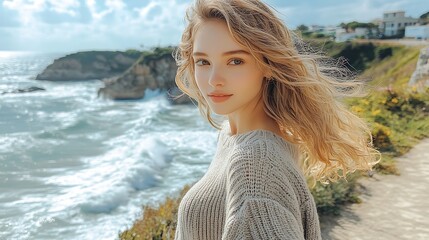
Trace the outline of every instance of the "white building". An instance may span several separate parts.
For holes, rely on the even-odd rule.
[[[314,32],[321,33],[327,35],[335,35],[335,32],[337,27],[335,26],[328,26],[316,25],[313,25],[309,26],[309,31]]]
[[[322,32],[323,34],[328,35],[334,36],[336,32],[337,27],[335,26],[329,25],[331,26],[325,26],[325,27]]]
[[[384,33],[385,36],[392,36],[400,34],[407,26],[413,26],[417,24],[418,20],[418,19],[410,17],[406,17],[405,15],[405,11],[393,11],[389,12],[384,12],[383,17],[383,18],[380,25],[379,24],[380,32]]]
[[[355,30],[356,36],[367,36],[369,32],[368,28],[356,28]]]
[[[424,25],[422,26],[409,26],[405,27],[405,37],[407,38],[411,38],[428,40],[429,38],[429,25]]]
[[[367,28],[357,28],[353,31],[355,32],[350,32],[348,33],[345,29],[341,28],[337,28],[336,30],[335,37],[335,41],[338,42],[342,42],[356,38],[361,37],[363,37],[367,38],[368,37],[369,29]]]
[[[324,30],[324,26],[318,25],[310,25],[309,27],[309,31],[314,32],[322,32]]]

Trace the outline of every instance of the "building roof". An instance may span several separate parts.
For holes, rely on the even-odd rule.
[[[401,10],[398,10],[394,11],[385,11],[382,13],[405,13],[405,11]]]

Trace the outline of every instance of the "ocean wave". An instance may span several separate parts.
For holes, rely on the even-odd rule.
[[[131,157],[136,160],[132,166],[128,168],[127,172],[123,180],[128,183],[131,188],[138,191],[144,190],[155,186],[159,184],[162,179],[162,174],[163,170],[169,165],[172,160],[172,156],[169,152],[168,146],[163,143],[155,138],[145,138],[147,139],[141,140],[139,144],[136,144],[136,148],[133,155]]]
[[[147,166],[143,165],[139,165],[141,166],[136,166],[131,169],[129,173],[125,179],[125,181],[129,183],[129,186],[136,190],[140,191],[151,187],[155,186],[161,181],[162,177],[158,175],[155,171]]]
[[[110,213],[114,210],[119,206],[126,203],[128,199],[128,189],[122,186],[117,186],[107,190],[103,193],[94,195],[87,199],[86,202],[79,204],[80,210],[84,213],[90,213],[94,214],[105,213]]]

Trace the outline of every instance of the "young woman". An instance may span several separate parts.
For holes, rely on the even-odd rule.
[[[206,173],[187,193],[181,201],[178,213],[178,221],[175,236],[175,240],[239,239],[321,239],[319,220],[315,203],[307,185],[306,177],[323,182],[334,181],[357,169],[371,170],[376,161],[377,151],[372,147],[371,134],[365,122],[347,110],[338,97],[357,95],[363,84],[355,80],[344,81],[340,76],[341,68],[328,68],[315,58],[307,55],[297,48],[296,40],[272,10],[259,0],[196,0],[187,13],[188,24],[182,36],[182,40],[175,55],[178,66],[176,81],[179,88],[197,102],[200,111],[210,124],[219,130],[217,151]],[[212,113],[224,116],[228,119],[219,124],[212,117]]]

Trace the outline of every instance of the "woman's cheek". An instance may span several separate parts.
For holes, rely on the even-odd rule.
[[[237,71],[232,74],[231,74],[230,78],[234,80],[233,82],[235,85],[239,85],[244,84],[247,82],[248,82],[249,77],[251,77],[249,73],[249,72],[244,69],[241,69],[245,71]]]

